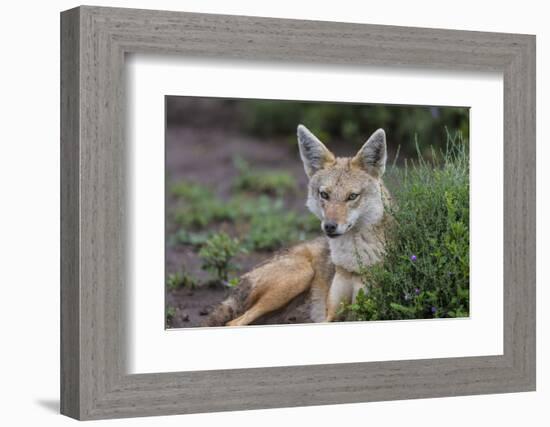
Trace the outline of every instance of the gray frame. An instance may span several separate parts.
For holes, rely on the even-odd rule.
[[[535,390],[535,36],[461,31],[157,11],[91,7],[84,6],[61,13],[61,413],[79,419],[94,419],[329,404]],[[124,56],[131,52],[331,64],[409,66],[456,70],[487,70],[504,72],[504,355],[495,356],[398,361],[129,375],[125,373],[125,282],[126,272],[124,94]]]

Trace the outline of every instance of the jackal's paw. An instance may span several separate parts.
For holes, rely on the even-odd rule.
[[[241,324],[238,318],[236,319],[234,319],[226,323],[225,326],[241,326]]]

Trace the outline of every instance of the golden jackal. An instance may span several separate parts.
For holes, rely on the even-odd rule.
[[[326,236],[297,245],[265,262],[241,277],[239,284],[232,294],[213,311],[205,324],[211,326],[222,325],[237,326],[250,324],[263,315],[284,307],[293,299],[304,292],[309,292],[312,322],[335,321],[341,303],[348,303],[354,300],[360,288],[364,286],[359,273],[362,266],[371,266],[380,261],[384,253],[384,232],[389,222],[385,207],[390,201],[389,195],[381,179],[384,172],[387,157],[385,132],[381,129],[374,132],[353,158],[337,158],[326,148],[324,144],[303,125],[299,125],[297,131],[300,155],[309,181],[307,208],[321,220],[321,227]]]

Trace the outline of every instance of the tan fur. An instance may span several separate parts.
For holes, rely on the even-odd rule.
[[[381,261],[384,254],[385,232],[391,221],[385,209],[392,201],[381,179],[385,167],[386,157],[385,135],[382,130],[375,132],[353,158],[337,158],[314,136],[301,124],[298,129],[300,152],[306,173],[310,179],[307,206],[321,221],[323,225],[329,222],[336,225],[334,238],[320,238],[300,244],[274,257],[243,276],[237,290],[210,315],[207,325],[243,326],[252,323],[260,317],[285,306],[301,293],[308,292],[311,300],[311,319],[316,322],[336,320],[340,304],[354,301],[359,290],[365,286],[360,277],[361,268],[370,266]]]
[[[241,281],[233,295],[217,307],[207,320],[206,326],[216,326],[226,324],[230,326],[240,326],[252,323],[262,315],[276,310],[284,306],[294,298],[304,292],[316,288],[310,295],[312,304],[318,309],[321,304],[324,308],[324,302],[334,274],[334,267],[330,261],[330,255],[327,243],[324,238],[319,238],[301,244],[281,253],[242,276]],[[317,321],[324,319],[325,311],[323,307],[322,313],[317,313]],[[249,288],[244,293],[239,291],[242,286]]]
[[[326,310],[326,321],[331,322],[337,319],[338,311],[343,303],[348,304],[355,301],[358,291],[365,286],[364,285],[361,279],[360,275],[350,272],[345,269],[340,267],[336,267],[336,271],[327,297]]]
[[[334,203],[325,202],[324,207],[325,219],[333,221],[339,223],[343,222],[347,216],[347,207],[345,203],[341,202],[332,202]]]

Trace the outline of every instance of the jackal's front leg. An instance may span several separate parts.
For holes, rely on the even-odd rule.
[[[326,315],[325,322],[331,322],[337,319],[338,311],[342,303],[348,304],[351,300],[353,293],[353,286],[350,278],[350,274],[345,271],[337,269],[330,287],[326,303]]]
[[[347,271],[337,267],[327,298],[326,305],[326,320],[324,321],[331,322],[337,319],[339,310],[343,304],[348,304],[351,302],[355,302],[356,297],[360,289],[363,288],[363,283],[359,275]]]

